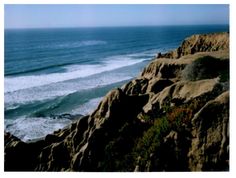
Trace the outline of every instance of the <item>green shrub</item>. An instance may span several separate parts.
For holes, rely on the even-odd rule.
[[[159,147],[160,148],[163,137],[170,131],[169,123],[165,116],[162,118],[156,119],[153,125],[153,126],[150,127],[138,141],[135,148],[134,147],[134,151],[133,155],[137,158],[140,157],[139,163],[138,163],[140,166],[143,170],[147,162],[150,158],[150,155],[155,152],[158,152]]]
[[[127,122],[121,127],[116,135],[106,145],[104,149],[104,155],[102,160],[100,161],[99,166],[99,170],[102,171],[133,171],[135,166],[135,156],[133,156],[133,152],[132,151],[137,139],[142,136],[143,130],[145,130],[145,128],[142,124],[142,123],[134,121],[135,122]]]
[[[185,133],[188,132],[185,127],[191,125],[191,120],[194,114],[198,101],[186,104],[186,105],[181,106],[167,107],[163,115],[158,118],[154,119],[153,125],[146,131],[144,133],[142,137],[140,137],[135,145],[132,155],[134,156],[133,160],[139,158],[137,163],[135,163],[139,165],[141,171],[145,171],[147,169],[147,165],[150,164],[155,167],[151,168],[156,171],[161,171],[166,169],[165,164],[167,158],[171,160],[173,155],[173,159],[177,162],[186,158],[178,158],[178,154],[185,154],[184,151],[182,152],[170,155],[165,155],[169,151],[175,152],[174,148],[166,148],[167,144],[163,144],[166,136],[171,132],[169,131],[175,131],[180,134],[187,136]],[[169,167],[171,171],[175,168]],[[186,142],[186,147],[188,146]]]
[[[201,57],[194,61],[190,64],[186,66],[184,70],[182,72],[182,76],[185,80],[194,81],[203,79],[207,79],[214,78],[220,75],[220,71],[222,71],[222,63],[225,62],[220,60],[220,59],[209,56],[203,56],[205,57]]]
[[[201,98],[197,98],[187,103],[185,103],[180,106],[176,106],[170,107],[167,101],[165,108],[162,113],[157,116],[159,117],[154,117],[147,115],[143,115],[145,121],[151,121],[149,124],[136,121],[125,123],[119,130],[112,140],[110,140],[104,149],[104,156],[99,165],[100,165],[99,170],[104,171],[133,171],[138,164],[139,168],[139,171],[162,171],[187,170],[187,155],[189,147],[192,144],[189,141],[191,137],[191,120],[196,112],[198,112],[210,98],[204,96]],[[177,143],[168,141],[168,137],[166,137],[172,130],[178,134],[176,142]]]

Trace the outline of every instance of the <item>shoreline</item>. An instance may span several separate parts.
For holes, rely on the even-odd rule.
[[[194,35],[185,39],[179,48],[169,53],[158,55],[162,58],[152,60],[144,69],[141,75],[119,88],[114,89],[107,93],[96,109],[89,115],[83,117],[66,128],[45,137],[45,139],[37,142],[25,143],[10,134],[5,134],[5,171],[19,170],[50,171],[97,171],[178,171],[229,171],[229,129],[229,88],[224,84],[230,81],[228,75],[229,69],[229,33],[217,33],[204,35]],[[24,159],[24,165],[19,166],[19,162]],[[212,149],[217,152],[208,152]],[[194,67],[199,65],[200,68]]]

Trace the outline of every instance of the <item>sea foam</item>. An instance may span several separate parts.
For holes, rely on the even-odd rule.
[[[13,120],[5,120],[4,126],[5,126],[4,130],[11,133],[12,134],[24,141],[27,141],[44,137],[48,134],[53,133],[53,131],[64,128],[65,126],[69,125],[72,121],[68,119],[62,119],[42,118],[39,117],[35,118],[28,118],[22,117],[24,118],[20,118]]]
[[[133,65],[137,63],[139,63],[148,59],[139,59],[135,60],[128,56],[114,56],[104,60],[104,62],[100,64],[88,65],[76,65],[66,66],[66,72],[60,73],[56,73],[37,75],[31,75],[12,77],[5,77],[4,81],[5,87],[4,93],[10,92],[13,92],[19,90],[35,87],[41,86],[64,81],[73,79],[86,77],[92,75],[107,71],[109,71],[126,66]]]

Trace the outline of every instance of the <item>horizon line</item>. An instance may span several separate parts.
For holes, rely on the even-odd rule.
[[[4,30],[19,30],[36,29],[57,29],[74,28],[117,28],[128,27],[126,28],[131,27],[153,27],[170,26],[209,26],[220,25],[224,25],[228,26],[231,24],[172,24],[174,25],[170,24],[164,24],[162,25],[128,25],[112,26],[76,26],[60,27],[18,27],[8,28],[4,28]]]

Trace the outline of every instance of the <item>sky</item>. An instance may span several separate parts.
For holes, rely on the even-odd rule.
[[[4,5],[4,29],[13,28],[46,28],[69,27],[92,27],[115,26],[142,26],[165,25],[189,25],[212,24],[229,24],[229,5],[219,4],[215,5],[211,4],[183,5],[179,4],[175,5],[163,5],[159,4],[139,5],[97,5],[57,5],[53,4],[37,5],[28,5],[22,4],[16,5],[12,4],[12,5]]]

